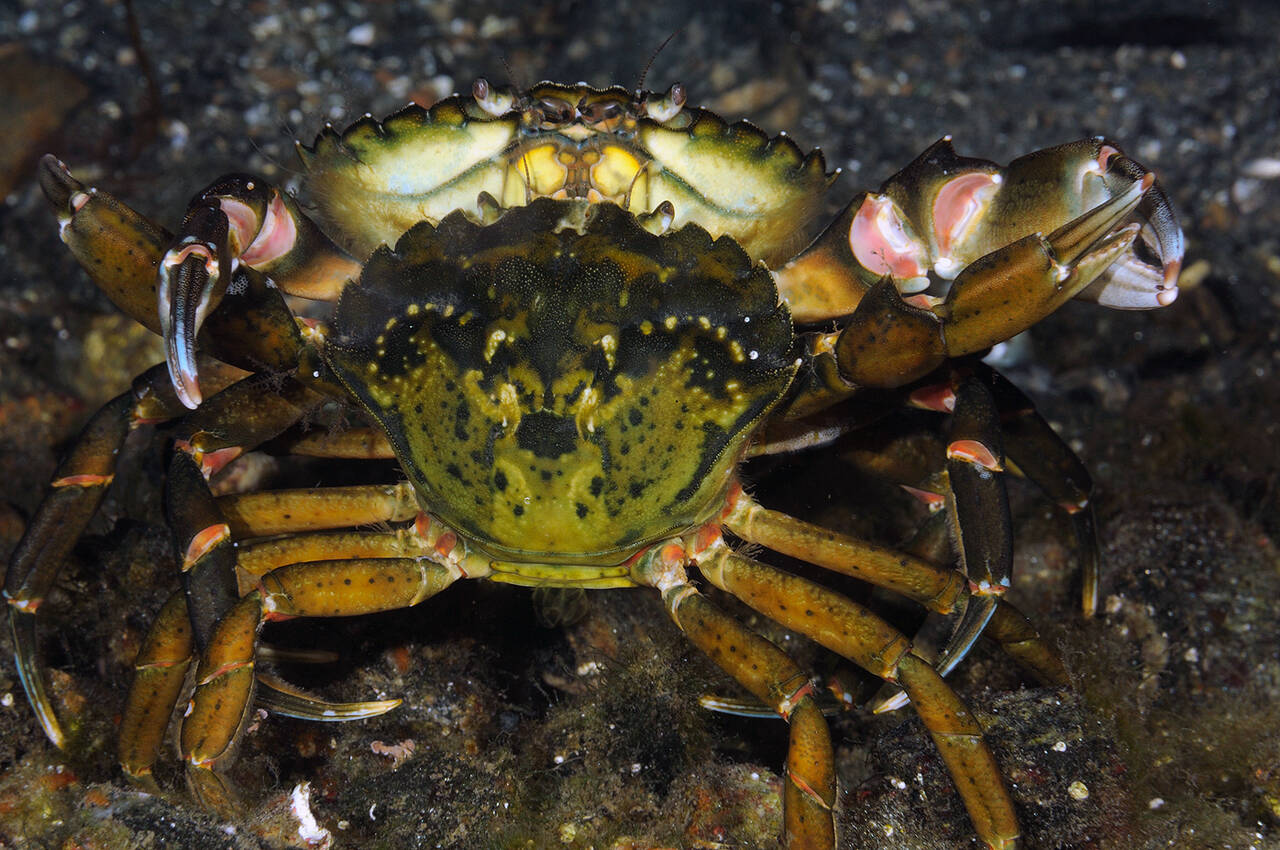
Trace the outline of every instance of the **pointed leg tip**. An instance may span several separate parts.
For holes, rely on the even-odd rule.
[[[70,202],[73,196],[84,191],[83,184],[74,178],[66,164],[50,153],[40,159],[38,166],[38,180],[42,190],[51,205],[60,211],[70,211],[71,207]]]
[[[946,676],[965,658],[985,629],[996,609],[998,595],[971,595],[968,600],[965,608],[947,644],[940,654],[935,666],[939,675]]]
[[[65,750],[67,741],[66,736],[52,711],[51,707],[46,707],[46,710],[37,710],[38,719],[45,734],[52,744],[60,750]]]
[[[25,608],[19,607],[6,591],[4,595],[10,605],[9,616],[10,636],[13,643],[14,663],[19,680],[40,726],[51,743],[59,749],[66,749],[67,736],[63,730],[45,690],[36,649],[36,622],[35,611],[39,601]]]
[[[987,840],[986,843],[991,850],[1019,850],[1022,846],[1021,835],[1009,837],[1000,837]]]
[[[904,690],[896,689],[894,693],[889,694],[879,698],[872,703],[869,707],[873,714],[881,714],[895,711],[904,707],[910,703],[910,698]]]

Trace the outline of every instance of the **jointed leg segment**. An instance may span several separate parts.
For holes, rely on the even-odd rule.
[[[637,564],[632,573],[638,582],[659,588],[669,615],[694,644],[751,693],[790,723],[790,740],[784,790],[784,844],[794,850],[826,850],[835,846],[833,811],[836,801],[836,786],[832,746],[828,726],[814,698],[814,687],[806,674],[786,654],[707,600],[685,579],[679,547],[657,547]],[[664,556],[663,549],[677,550]]]
[[[1015,846],[1020,832],[997,764],[983,741],[982,732],[969,711],[927,662],[912,653],[909,639],[868,610],[829,589],[732,552],[722,543],[698,559],[699,570],[709,581],[776,622],[801,633],[886,681],[896,681],[906,690],[954,777],[980,838],[996,849]]]
[[[949,614],[957,610],[968,592],[965,575],[910,555],[853,538],[763,507],[737,490],[731,497],[730,511],[724,519],[724,526],[742,539],[836,572],[842,573],[909,598],[938,614]],[[1013,657],[1044,681],[1060,684],[1067,681],[1066,673],[1055,653],[1046,645],[1023,615],[1003,599],[997,598],[995,610],[985,634],[997,642]]]
[[[955,403],[946,453],[949,515],[953,520],[953,533],[960,544],[961,562],[971,590],[959,622],[937,663],[943,675],[967,654],[993,615],[998,598],[1008,589],[1012,567],[1012,528],[1007,493],[1002,477],[1004,460],[994,402],[985,387],[972,378],[959,381],[955,391]]]
[[[980,837],[992,848],[1014,848],[1018,843],[1019,827],[999,770],[972,714],[926,661],[912,653],[910,640],[867,609],[824,587],[733,552],[717,534],[698,534],[695,543],[658,545],[641,556],[632,567],[633,580],[660,590],[670,615],[693,642],[757,698],[790,722],[792,739],[786,788],[785,827],[789,847],[826,848],[834,846],[832,819],[835,792],[829,734],[814,697],[814,685],[783,652],[711,604],[686,580],[684,564],[691,560],[708,581],[774,621],[803,634],[885,680],[899,683],[907,692],[949,767]],[[741,512],[731,507],[728,524]]]
[[[116,460],[130,430],[146,418],[140,411],[145,407],[149,415],[162,414],[176,406],[162,368],[156,366],[135,380],[134,389],[111,400],[94,415],[77,438],[76,443],[55,472],[50,489],[12,555],[5,578],[4,595],[8,605],[17,672],[46,736],[58,747],[65,745],[65,735],[46,693],[37,658],[36,612],[56,578],[68,554],[96,511],[114,477]]]

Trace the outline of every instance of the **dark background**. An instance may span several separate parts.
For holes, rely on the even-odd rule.
[[[945,133],[961,153],[1005,162],[1027,150],[1103,133],[1157,173],[1181,215],[1188,243],[1183,295],[1170,309],[1129,315],[1073,303],[1022,338],[1005,366],[1095,472],[1105,555],[1104,614],[1087,623],[1078,615],[1065,527],[1042,503],[1015,489],[1019,576],[1014,597],[1061,647],[1078,684],[1075,692],[1036,689],[985,647],[955,675],[959,690],[978,709],[1008,776],[1031,847],[1280,847],[1276,534],[1280,532],[1277,359],[1280,265],[1280,14],[1271,3],[1099,2],[665,4],[256,2],[136,3],[4,3],[0,16],[0,101],[6,104],[0,220],[0,555],[16,543],[62,448],[92,411],[159,355],[153,338],[116,314],[57,241],[55,222],[31,177],[35,157],[53,150],[79,175],[172,227],[190,195],[222,172],[247,169],[292,186],[294,138],[308,141],[320,126],[468,90],[475,76],[524,85],[541,78],[633,86],[648,66],[647,88],[683,81],[693,101],[825,150],[829,166],[842,168],[832,205],[877,184]],[[297,781],[311,780],[314,810],[338,847],[772,847],[784,729],[771,721],[737,721],[700,711],[695,696],[731,687],[681,640],[654,600],[639,592],[594,593],[573,626],[548,629],[522,590],[467,587],[423,611],[324,627],[293,637],[344,650],[344,661],[318,679],[332,696],[405,695],[406,706],[374,723],[324,727],[271,718],[247,738],[240,773],[247,792],[242,822],[225,826],[190,806],[179,792],[164,800],[129,792],[112,772],[110,749],[132,652],[171,581],[158,509],[158,453],[136,440],[129,468],[47,606],[45,647],[62,710],[81,724],[81,743],[66,757],[43,741],[9,665],[0,666],[0,847],[304,847],[286,797]],[[973,847],[967,820],[921,729],[903,713],[873,719],[850,713],[836,720],[848,846]],[[797,459],[791,473],[799,488],[834,461]],[[415,749],[402,763],[378,752],[408,739]],[[811,505],[814,517],[845,510],[840,502]],[[180,789],[171,765],[160,778]]]

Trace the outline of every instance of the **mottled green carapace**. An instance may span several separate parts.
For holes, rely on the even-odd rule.
[[[339,304],[326,356],[337,376],[382,424],[424,507],[502,559],[605,563],[623,559],[641,546],[713,518],[752,428],[783,394],[797,369],[789,315],[767,270],[753,263],[731,239],[714,240],[695,224],[658,237],[613,204],[539,199],[484,226],[458,214],[412,228],[394,247],[377,250]]]

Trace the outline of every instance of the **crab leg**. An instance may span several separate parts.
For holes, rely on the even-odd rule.
[[[114,476],[116,460],[129,432],[142,424],[175,416],[182,408],[170,389],[163,367],[154,367],[136,378],[131,390],[116,397],[94,414],[53,476],[50,487],[12,555],[5,577],[4,597],[7,602],[17,670],[23,687],[47,737],[59,748],[65,745],[64,733],[46,693],[40,673],[36,639],[36,613],[71,550],[99,506]],[[228,377],[215,371],[210,378],[219,385]]]
[[[384,432],[372,427],[355,427],[335,433],[312,430],[305,433],[283,435],[276,443],[290,454],[313,457],[330,458],[391,460],[396,456]],[[272,445],[273,450],[278,446]]]
[[[238,567],[250,576],[259,577],[287,565],[309,562],[353,558],[382,558],[406,556],[427,556],[431,550],[413,543],[417,538],[404,531],[347,531],[343,532],[309,533],[298,534],[283,538],[243,543],[238,547]]]
[[[260,587],[243,598],[216,623],[197,669],[197,684],[183,723],[180,745],[191,786],[204,803],[225,812],[233,796],[228,783],[217,773],[233,760],[236,742],[250,714],[254,691],[254,653],[259,629],[265,620],[304,617],[351,616],[410,607],[443,590],[463,575],[456,565],[411,557],[341,560],[297,564],[279,569],[263,577]]]
[[[154,621],[134,662],[134,674],[119,733],[118,758],[122,770],[130,781],[153,793],[160,791],[152,776],[152,769],[195,654],[185,596],[179,591],[172,595]],[[280,680],[259,672],[256,677],[261,688],[257,694],[257,704],[275,713],[316,721],[340,721],[362,719],[384,713],[399,705],[400,699],[347,703],[327,702],[299,692]]]
[[[313,299],[334,300],[347,280],[358,275],[359,264],[331,241],[303,212],[292,196],[251,175],[231,174],[220,178],[193,198],[183,224],[161,259],[158,278],[159,326],[166,345],[166,357],[177,394],[186,406],[196,408],[202,399],[195,360],[196,338],[206,319],[224,298],[233,272],[241,263],[270,276],[285,292]]]
[[[967,595],[966,579],[960,572],[939,567],[925,560],[856,539],[763,507],[736,488],[731,494],[723,521],[726,528],[742,539],[829,570],[850,576],[907,597],[940,614],[954,613]],[[1056,654],[1044,642],[1023,614],[1001,598],[996,597],[995,609],[984,635],[999,643],[1003,650],[1043,681],[1056,684],[1066,684],[1068,676]]]
[[[100,409],[85,427],[74,448],[55,473],[50,493],[44,498],[14,553],[7,570],[4,595],[9,607],[9,621],[14,647],[16,669],[30,702],[48,738],[59,748],[65,745],[65,737],[43,685],[38,663],[35,628],[35,614],[81,531],[95,513],[114,474],[115,458],[129,430],[135,401],[131,393],[124,393]]]
[[[1092,480],[1085,466],[1065,442],[1037,412],[1030,399],[996,371],[978,362],[974,367],[977,378],[989,387],[1000,415],[1000,428],[1005,440],[1007,456],[1013,471],[1031,480],[1053,501],[1070,516],[1077,540],[1077,549],[1082,565],[1082,607],[1086,617],[1092,617],[1097,610],[1100,556],[1091,496]]]
[[[119,758],[123,770],[130,779],[147,788],[155,787],[150,775],[174,705],[179,696],[190,663],[196,655],[185,595],[179,592],[170,598],[153,624],[134,664],[135,673],[120,733]],[[303,561],[397,558],[407,554],[419,558],[432,550],[414,544],[414,538],[385,531],[339,535],[308,535],[238,547],[239,563],[255,580],[280,566],[295,565]],[[257,672],[256,703],[271,711],[304,719],[329,722],[362,719],[384,713],[399,705],[399,699],[340,703],[329,702],[300,692],[278,678]]]
[[[1085,467],[1066,443],[1036,411],[1031,401],[1007,379],[980,361],[972,361],[964,367],[973,373],[969,380],[986,388],[998,412],[999,430],[994,432],[1004,439],[1010,472],[1028,478],[1070,516],[1076,539],[1082,574],[1082,608],[1087,617],[1096,612],[1100,555],[1091,501],[1092,481]],[[912,402],[927,409],[946,412],[956,409],[957,395],[948,386],[921,388],[912,394]],[[913,480],[899,476],[898,481]]]
[[[183,687],[191,663],[195,656],[191,627],[184,594],[180,591],[171,595],[152,624],[134,662],[134,673],[119,732],[118,759],[124,773],[131,781],[154,793],[159,790],[152,776],[152,769],[169,724],[169,720]]]
[[[972,714],[928,662],[913,653],[909,639],[866,609],[832,591],[800,578],[734,553],[721,541],[698,559],[699,570],[710,582],[776,622],[803,634],[885,680],[898,682],[907,692],[952,774],[980,839],[992,848],[1016,847],[1021,832],[998,767]]]
[[[955,392],[956,398],[947,448],[947,476],[950,494],[948,505],[955,535],[960,542],[961,559],[971,590],[959,622],[938,660],[938,671],[944,675],[967,654],[993,615],[997,599],[1008,590],[1012,565],[1012,528],[1006,488],[1001,477],[1004,461],[994,403],[988,390],[975,379],[961,381]]]
[[[396,522],[413,518],[418,509],[412,488],[406,483],[392,485],[376,485],[293,490],[263,491],[217,497],[217,503],[231,527],[231,531],[236,540],[304,531],[360,526],[381,522]]]
[[[1038,414],[1031,400],[998,372],[977,359],[969,358],[944,384],[915,386],[905,400],[912,406],[948,415],[956,408],[955,375],[970,374],[990,391],[999,417],[999,438],[1005,445],[1007,472],[1030,480],[1071,518],[1082,575],[1082,606],[1086,617],[1096,612],[1100,556],[1091,497],[1092,481],[1086,468],[1052,427]],[[845,451],[845,456],[870,474],[899,483],[934,507],[943,508],[949,491],[942,444],[935,445],[931,432],[903,432],[900,423],[876,432],[876,422],[905,401],[900,391],[859,390],[855,396],[831,408],[770,424],[748,451],[749,457],[800,450],[828,444],[854,429],[862,436],[858,446]],[[801,394],[792,409],[809,407]],[[939,554],[932,558],[940,564],[952,557]]]
[[[174,530],[184,589],[195,632],[196,647],[206,648],[214,626],[236,602],[235,551],[229,525],[208,489],[207,478],[242,453],[290,427],[319,403],[323,398],[292,380],[282,381],[271,375],[257,375],[236,383],[214,396],[200,410],[186,416],[178,425],[168,474],[166,501],[170,525]]]
[[[940,660],[939,669],[945,676],[964,656],[994,608],[986,594],[1004,592],[1011,562],[1011,531],[1003,485],[999,484],[1000,462],[999,443],[1007,440],[1011,472],[1029,478],[1071,517],[1083,574],[1083,609],[1091,617],[1097,605],[1099,553],[1090,496],[1092,486],[1089,475],[1073,452],[1037,413],[1029,399],[993,369],[972,358],[942,383],[914,387],[907,399],[912,406],[951,415],[951,438],[944,450],[895,429],[879,443],[871,439],[872,448],[854,453],[853,461],[873,474],[899,482],[935,509],[948,508],[952,538],[962,542],[961,557],[976,590],[987,589],[972,600]],[[756,455],[795,450],[830,443],[855,426],[862,432],[902,397],[892,392],[887,399],[873,391],[873,398],[865,402],[860,394],[836,407],[786,420],[770,428],[749,454]],[[800,399],[796,405],[802,409],[808,404]]]
[[[658,588],[671,618],[698,648],[763,703],[789,722],[790,736],[784,788],[784,846],[797,850],[832,850],[835,846],[833,811],[836,800],[836,780],[829,728],[815,699],[813,683],[783,651],[718,608],[688,583],[684,570],[685,553],[681,545],[659,545],[645,553],[632,567],[632,577],[637,583]]]

